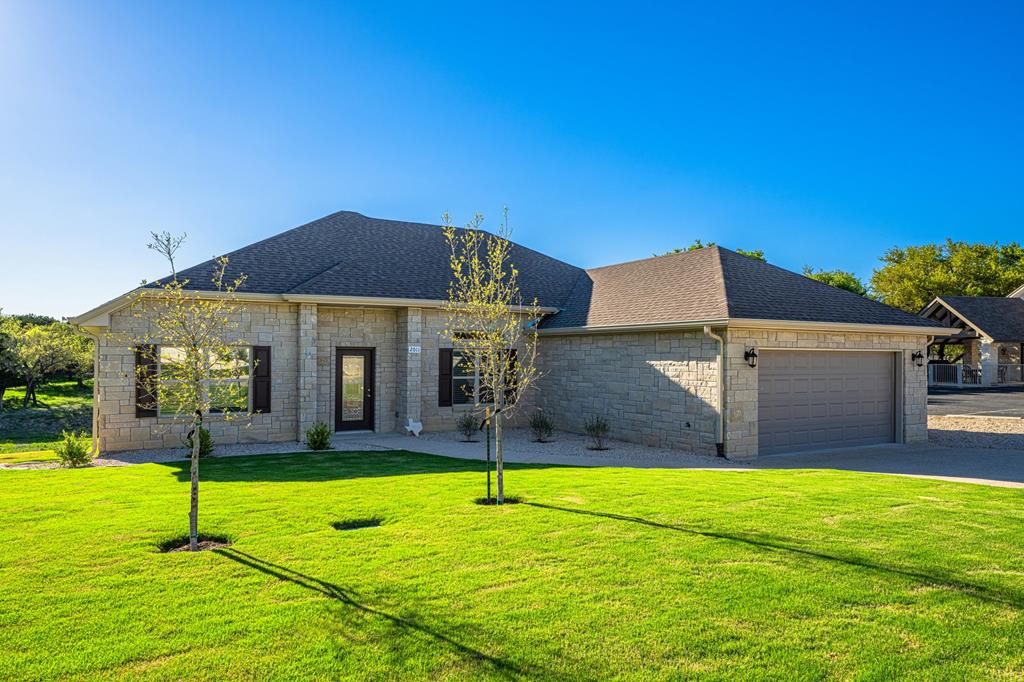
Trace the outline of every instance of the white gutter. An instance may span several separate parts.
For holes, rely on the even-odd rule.
[[[717,418],[717,435],[716,446],[720,456],[725,456],[724,430],[725,416],[724,409],[725,407],[724,402],[725,388],[724,384],[726,374],[725,370],[726,348],[724,340],[722,337],[714,333],[710,325],[703,326],[703,333],[718,343],[719,350],[718,357],[718,373],[716,405],[718,415]]]

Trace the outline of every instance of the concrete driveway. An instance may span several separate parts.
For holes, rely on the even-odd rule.
[[[922,445],[888,445],[861,448],[760,457],[750,468],[755,469],[832,469],[870,473],[891,474],[1005,487],[1024,488],[1024,450],[980,448],[951,448]]]
[[[928,397],[928,414],[934,416],[957,415],[1019,417],[1024,419],[1024,386],[1004,386],[990,388],[962,389],[930,387]]]

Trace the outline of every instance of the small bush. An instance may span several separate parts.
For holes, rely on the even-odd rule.
[[[89,464],[92,458],[90,445],[88,437],[84,431],[79,434],[74,432],[62,431],[63,441],[57,446],[55,450],[63,467],[77,467]]]
[[[206,457],[211,455],[213,451],[213,444],[212,437],[208,429],[201,427],[199,429],[199,457]],[[191,457],[194,445],[193,438],[190,436],[185,439],[186,446],[188,449],[187,456]]]
[[[307,430],[306,435],[306,444],[309,449],[317,451],[326,450],[331,447],[332,432],[326,423],[319,421]]]
[[[594,450],[607,450],[605,440],[610,430],[608,422],[603,417],[597,416],[586,418],[584,425],[585,433],[591,438],[591,444],[588,448]]]
[[[463,442],[475,442],[474,436],[478,430],[478,425],[476,417],[471,413],[466,412],[459,416],[456,421],[456,430],[463,435]]]
[[[535,442],[547,442],[554,430],[554,424],[548,415],[541,410],[537,409],[529,418],[529,426],[533,433]]]

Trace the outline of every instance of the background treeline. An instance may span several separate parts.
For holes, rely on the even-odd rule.
[[[49,317],[37,315],[4,315],[0,311],[0,410],[3,410],[3,398],[8,388],[25,385],[24,404],[37,404],[36,392],[39,386],[51,381],[64,380],[75,380],[81,385],[93,372],[93,339],[76,334],[70,325]]]

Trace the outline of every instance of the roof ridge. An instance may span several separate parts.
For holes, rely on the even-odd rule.
[[[650,257],[609,264],[585,269],[587,272],[617,267],[656,260],[666,258],[685,257],[690,256],[712,249],[723,248],[716,245],[709,245],[701,248],[655,255]]]
[[[719,246],[706,247],[715,249],[715,262],[719,284],[722,296],[722,305],[724,306],[723,317],[727,318],[731,317],[730,301],[727,283],[726,280],[722,255],[723,251],[730,251]]]

